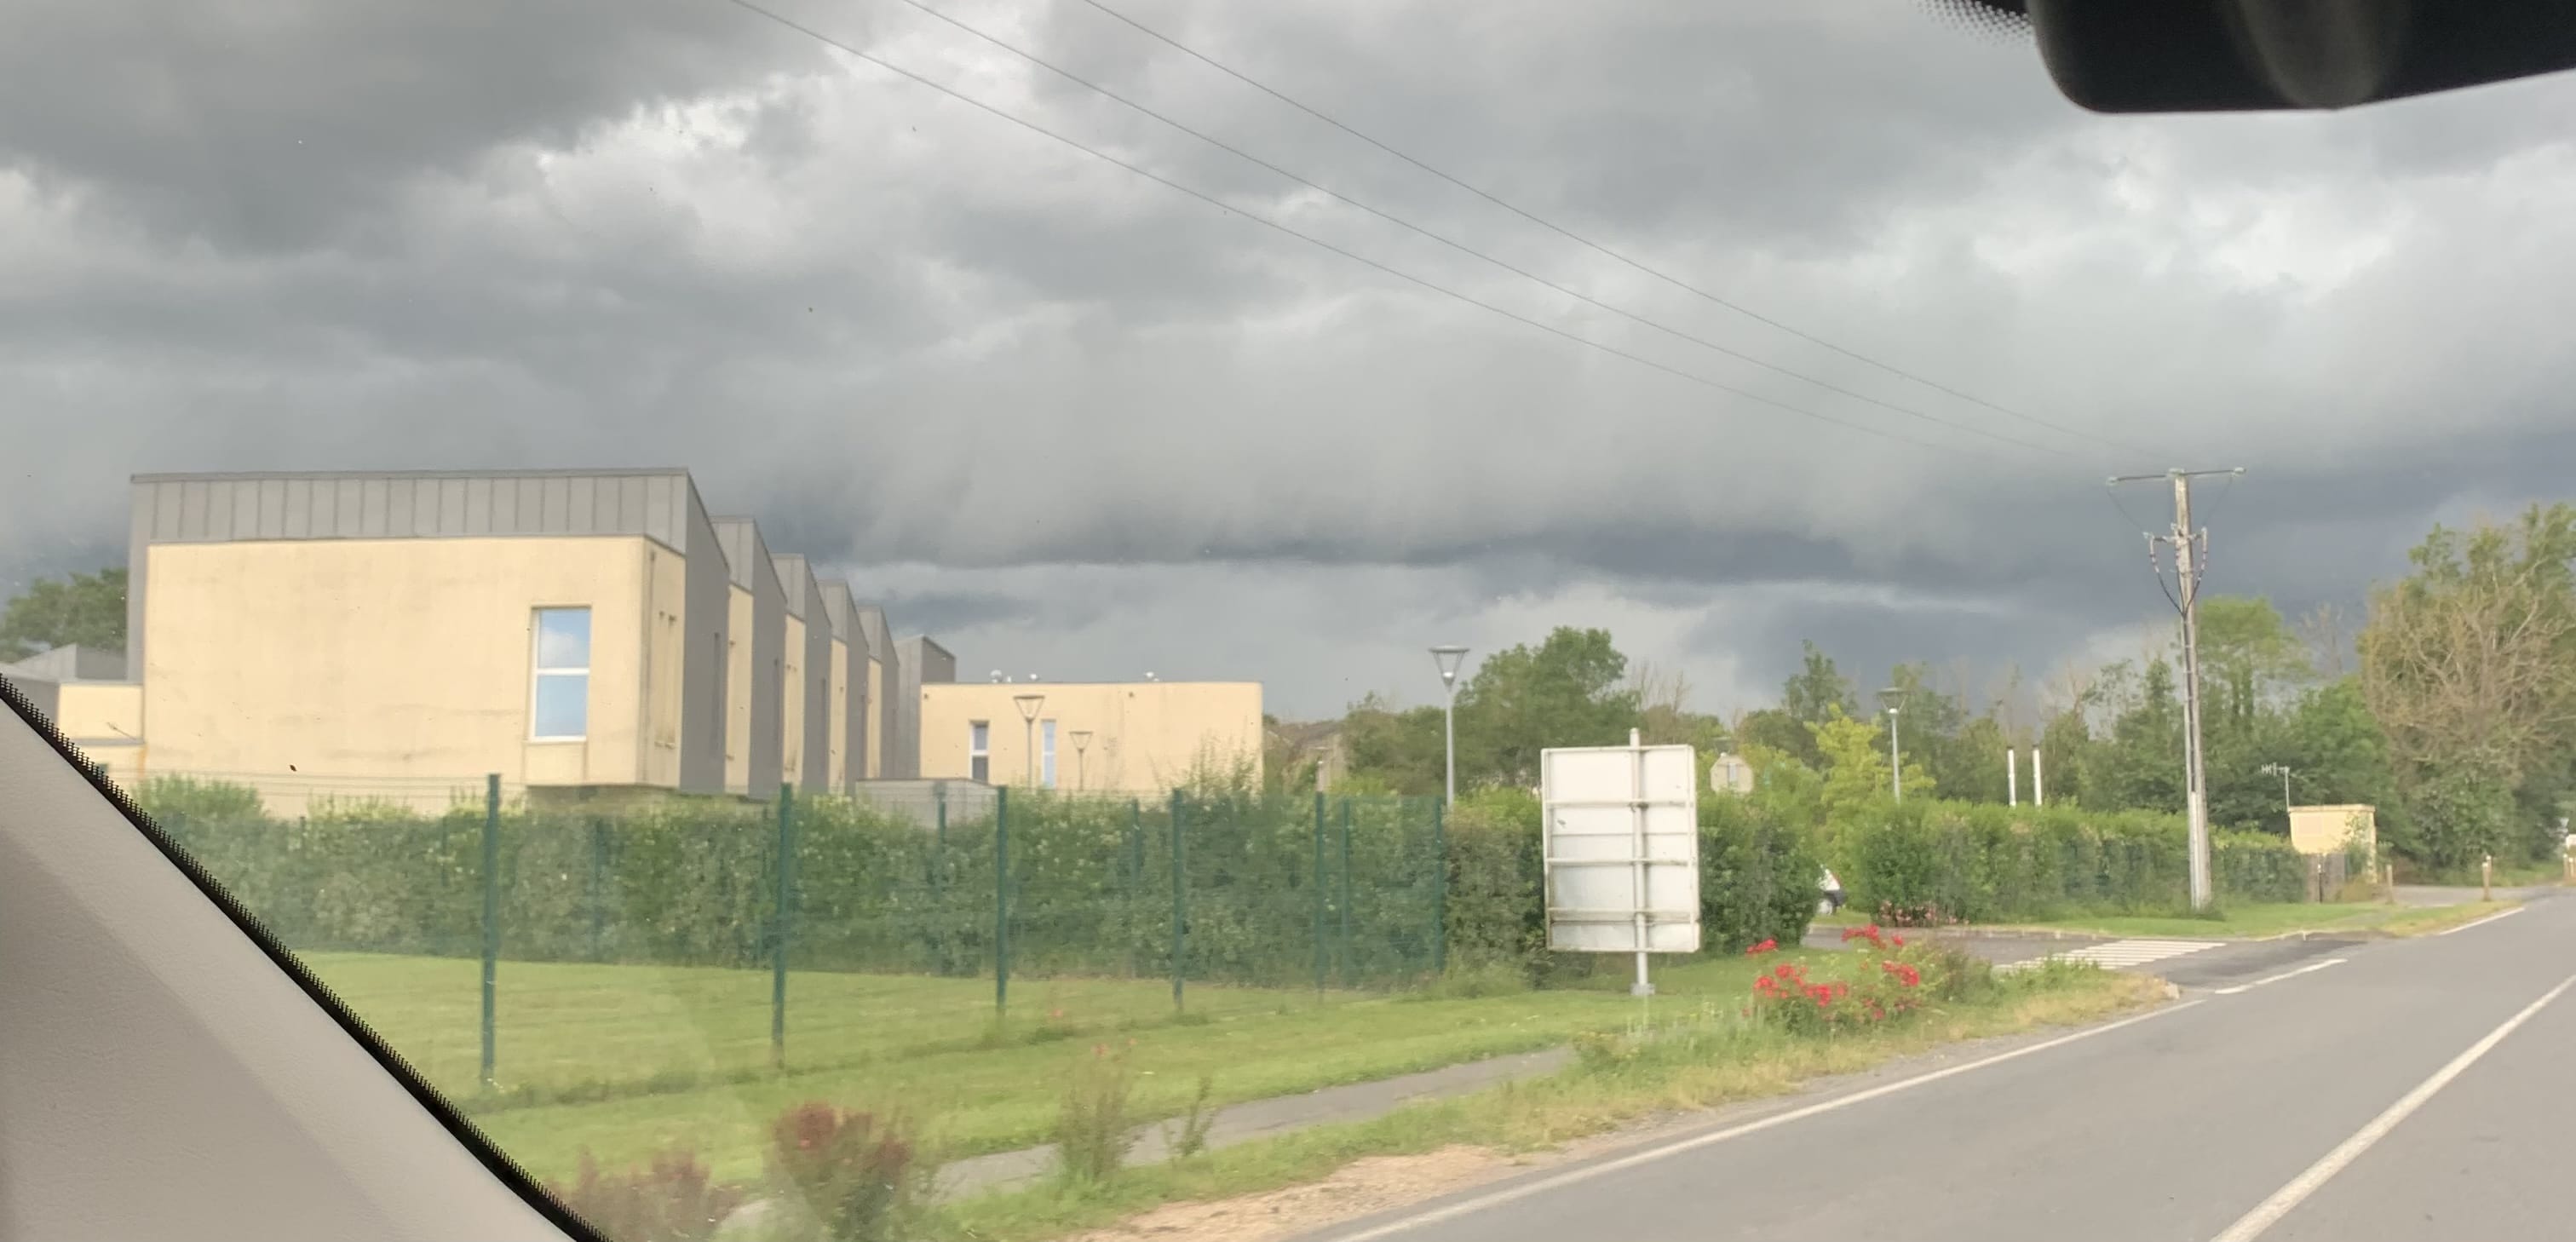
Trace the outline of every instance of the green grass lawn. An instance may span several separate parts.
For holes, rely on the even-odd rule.
[[[1548,990],[1476,997],[1412,996],[1192,986],[1186,1019],[1175,1020],[1165,980],[1013,980],[1011,1023],[994,1025],[991,980],[794,973],[789,985],[787,1074],[769,1072],[770,976],[762,971],[503,962],[498,982],[497,1093],[479,1093],[478,964],[465,960],[316,953],[307,959],[352,1007],[437,1084],[464,1103],[490,1135],[541,1177],[568,1177],[585,1148],[612,1169],[680,1144],[697,1149],[722,1179],[755,1175],[765,1126],[783,1108],[808,1099],[905,1111],[927,1124],[937,1145],[953,1156],[1045,1142],[1070,1069],[1098,1043],[1129,1044],[1140,1074],[1133,1105],[1146,1119],[1182,1112],[1205,1074],[1218,1104],[1288,1094],[1559,1044],[1581,1031],[1622,1026],[1640,1015],[1640,1002],[1614,990]],[[1669,1014],[1744,995],[1758,966],[1740,958],[1661,967],[1653,1009]]]

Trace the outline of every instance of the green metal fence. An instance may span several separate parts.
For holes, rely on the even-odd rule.
[[[1441,809],[1435,799],[1189,794],[1134,798],[930,785],[872,798],[779,796],[774,802],[670,796],[615,805],[571,803],[505,788],[494,777],[472,798],[303,795],[292,818],[235,789],[155,782],[146,809],[294,949],[481,959],[482,1080],[493,1081],[506,962],[563,962],[718,967],[769,972],[771,1059],[783,1062],[798,999],[791,971],[991,980],[990,1005],[1007,1013],[1018,992],[1056,980],[1168,980],[1173,1005],[1188,1006],[1193,985],[1366,990],[1416,983],[1442,968],[1445,880]]]

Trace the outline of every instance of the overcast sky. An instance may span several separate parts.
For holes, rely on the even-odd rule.
[[[1643,326],[1247,163],[893,0],[773,0],[793,20],[1230,205],[1223,211],[718,0],[247,0],[183,6],[21,0],[0,66],[0,581],[120,558],[128,474],[163,470],[685,465],[717,512],[743,512],[956,651],[966,676],[1259,678],[1282,716],[1325,715],[1369,691],[1432,699],[1431,642],[1508,646],[1560,624],[1607,625],[1630,656],[1687,672],[1701,708],[1736,709],[1771,695],[1811,636],[1871,680],[1898,658],[2044,671],[2069,657],[2132,653],[2164,605],[2137,534],[2168,502],[2155,487],[2107,498],[2106,474],[2243,464],[2246,478],[2202,493],[2214,545],[2210,590],[2267,593],[2289,609],[2359,597],[2430,525],[2560,494],[2576,448],[2566,290],[2576,283],[2576,81],[2563,76],[2323,116],[2101,118],[2062,101],[2028,45],[1962,34],[1911,3],[1102,2],[1464,182],[1832,349],[1604,257],[1294,110],[1077,0],[924,2],[1336,192],[1672,331]],[[1271,230],[1252,215],[1662,368],[1601,352]],[[1835,392],[1685,339],[1690,336],[1881,403]]]

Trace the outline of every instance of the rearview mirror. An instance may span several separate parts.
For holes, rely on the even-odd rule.
[[[2060,91],[2081,107],[2107,113],[2333,109],[2576,68],[2576,0],[2076,0],[1936,0],[1936,5],[1986,25],[1999,19],[2027,24]]]

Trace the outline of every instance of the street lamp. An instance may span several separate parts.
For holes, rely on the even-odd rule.
[[[1884,705],[1889,720],[1891,759],[1891,787],[1894,800],[1901,802],[1901,754],[1898,735],[1899,715],[1905,692],[1896,686],[1880,689],[1877,696]]]
[[[1085,755],[1087,747],[1093,736],[1093,732],[1089,730],[1075,730],[1070,733],[1070,739],[1077,753],[1077,791],[1082,790],[1085,786]]]
[[[1035,788],[1036,752],[1034,737],[1034,726],[1044,702],[1043,694],[1029,693],[1014,696],[1013,700],[1024,719],[1025,786]]]
[[[1431,648],[1444,688],[1445,787],[1446,799],[1444,806],[1455,807],[1455,752],[1454,711],[1457,676],[1469,648],[1462,645],[1440,645]]]
[[[2289,812],[2291,805],[2290,778],[2292,769],[2286,765],[2277,763],[2266,763],[2260,769],[2263,773],[2277,775],[2281,778],[2282,783],[2285,814]]]

